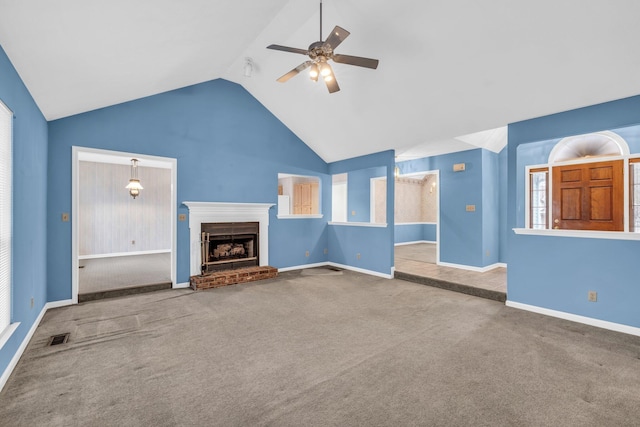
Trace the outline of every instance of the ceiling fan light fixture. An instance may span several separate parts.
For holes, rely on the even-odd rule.
[[[279,83],[284,83],[304,70],[311,67],[310,74],[311,80],[316,81],[321,74],[325,82],[329,93],[334,93],[340,90],[336,77],[329,63],[332,60],[337,63],[351,65],[373,69],[378,67],[378,60],[369,58],[360,57],[349,55],[336,54],[335,49],[351,34],[346,30],[336,25],[327,39],[323,41],[322,32],[322,1],[320,1],[320,37],[318,41],[312,43],[307,49],[303,49],[273,44],[266,47],[270,49],[305,55],[309,57],[309,59],[287,73],[276,79]]]
[[[326,78],[326,77],[331,75],[331,69],[327,64],[323,64],[322,67],[321,71],[321,75]]]
[[[319,73],[318,69],[318,65],[314,63],[311,67],[310,72],[310,78],[313,80],[317,81],[317,80]]]

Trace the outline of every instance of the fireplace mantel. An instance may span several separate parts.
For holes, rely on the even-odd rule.
[[[260,266],[265,266],[269,264],[268,249],[268,241],[269,209],[275,204],[253,203],[202,202],[195,202],[187,201],[182,203],[189,208],[190,250],[190,276],[201,274],[201,247],[200,243],[201,223],[247,222],[259,222],[259,248]]]

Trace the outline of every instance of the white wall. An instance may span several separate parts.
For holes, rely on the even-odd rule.
[[[79,161],[79,256],[165,250],[171,250],[171,205],[170,197],[171,173],[169,169],[138,167],[138,175],[144,189],[134,201],[125,188],[130,176],[130,166]]]

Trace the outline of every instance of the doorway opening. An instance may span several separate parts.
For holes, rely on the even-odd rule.
[[[73,147],[72,186],[72,299],[75,303],[110,297],[176,287],[176,197],[177,159],[78,147]],[[139,178],[144,188],[134,200],[125,187],[129,180],[131,162],[133,158],[138,159]]]
[[[439,245],[440,191],[439,170],[401,175],[395,178],[395,198],[394,203],[395,231],[395,248],[394,253],[396,270],[404,268],[410,265],[418,270],[421,264],[437,264],[440,258]]]

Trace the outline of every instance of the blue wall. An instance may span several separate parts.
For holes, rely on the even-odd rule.
[[[59,222],[61,212],[71,212],[71,178],[72,146],[79,146],[175,158],[178,163],[177,213],[189,213],[183,201],[253,202],[277,204],[277,173],[320,176],[323,197],[330,197],[330,182],[327,164],[321,159],[242,87],[224,80],[215,80],[196,85],[58,120],[49,123],[49,169],[48,270],[49,301],[71,299],[71,231],[68,223]],[[270,212],[270,264],[278,268],[327,261],[324,249],[328,247],[326,221],[330,218],[331,206],[326,200],[321,203],[324,219],[277,220],[275,207]],[[177,223],[177,282],[181,283],[189,281],[189,229],[187,221]],[[308,249],[310,257],[304,257]]]
[[[542,236],[517,235],[510,231],[508,235],[508,300],[512,301],[631,326],[640,327],[640,312],[636,306],[640,297],[638,252],[640,254],[640,241],[633,241]],[[628,98],[509,125],[508,164],[508,229],[524,226],[524,168],[530,160],[541,158],[546,162],[545,154],[555,141],[567,136],[631,126],[640,123],[640,96]],[[598,291],[598,301],[594,303],[586,301],[588,290]],[[633,147],[640,135],[626,136]]]
[[[500,183],[500,155],[496,153],[486,150],[482,150],[482,211],[483,265],[485,266],[497,263],[500,259],[500,192],[501,188]]]
[[[485,226],[483,222],[484,209],[483,202],[483,159],[488,158],[493,159],[493,155],[483,154],[483,148],[465,151],[397,163],[402,174],[439,170],[440,174],[439,182],[440,188],[440,261],[444,262],[476,267],[483,267],[493,263],[486,260],[483,233]],[[459,172],[453,172],[453,165],[458,163],[465,163],[465,171]],[[466,205],[476,205],[476,212],[466,212]],[[488,249],[493,257],[496,252],[494,243],[486,241],[492,245]],[[490,214],[496,214],[497,208],[491,206],[487,208]],[[489,167],[496,173],[493,169],[498,167],[492,163]]]
[[[387,227],[364,227],[352,225],[330,225],[328,231],[329,253],[329,261],[344,265],[373,271],[389,275],[394,262],[393,244],[394,238],[394,204],[387,202]],[[387,201],[394,200],[394,178],[393,173],[395,156],[392,150],[329,164],[329,174],[349,173],[350,177],[352,172],[372,168],[386,168],[387,184]],[[347,187],[350,194],[352,181],[350,180]],[[366,181],[367,191],[369,191],[369,177]],[[359,253],[361,256],[359,260],[355,254]],[[364,222],[370,221],[368,215]],[[359,192],[361,188],[354,189]],[[364,179],[360,182],[364,185]],[[349,222],[353,217],[349,216]]]
[[[31,96],[1,47],[0,48],[0,99],[14,112],[13,135],[13,195],[12,300],[12,323],[20,322],[20,325],[9,340],[0,350],[0,375],[3,373],[47,301],[46,269],[47,163],[47,123]],[[35,300],[31,308],[31,298]]]
[[[403,243],[421,241],[436,242],[437,236],[437,224],[425,224],[413,223],[405,224],[399,223],[401,224],[395,224],[394,243]]]
[[[499,183],[500,189],[499,212],[499,262],[503,263],[507,263],[508,243],[508,236],[507,213],[508,212],[507,197],[508,167],[508,147],[504,147],[499,154]]]
[[[348,210],[347,221],[352,222],[370,222],[371,218],[370,206],[371,198],[371,178],[385,177],[387,172],[386,167],[374,167],[359,170],[355,170],[348,172],[347,189],[347,202]]]

